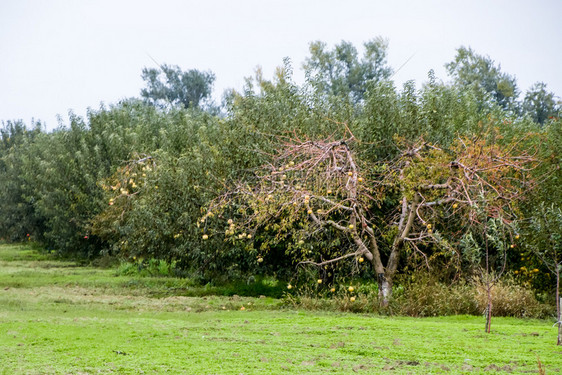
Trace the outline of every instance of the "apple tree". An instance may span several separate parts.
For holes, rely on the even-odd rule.
[[[523,176],[533,162],[532,156],[524,152],[515,155],[514,148],[490,144],[486,138],[461,139],[448,149],[443,149],[420,139],[414,143],[397,140],[401,151],[399,156],[387,162],[375,163],[362,159],[358,142],[347,129],[345,138],[337,140],[330,138],[319,140],[287,138],[279,145],[278,152],[271,156],[271,162],[256,171],[252,179],[242,180],[211,203],[202,221],[215,217],[226,219],[230,213],[224,233],[225,238],[254,241],[265,253],[270,243],[285,242],[287,255],[295,258],[299,263],[323,267],[345,259],[367,260],[371,266],[379,287],[380,304],[386,306],[391,297],[393,277],[397,274],[401,256],[406,252],[414,252],[427,260],[427,250],[435,246],[447,249],[455,256],[454,244],[471,225],[479,220],[474,210],[479,199],[487,202],[490,217],[510,217],[512,203],[526,186]],[[346,239],[351,246],[341,246],[341,253],[328,252],[321,246],[306,245],[328,234],[342,244]],[[388,202],[399,202],[398,206],[389,207]],[[457,227],[451,225],[456,219]]]

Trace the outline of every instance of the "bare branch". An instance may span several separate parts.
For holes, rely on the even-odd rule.
[[[365,252],[360,251],[356,251],[356,252],[346,254],[342,256],[328,260],[320,262],[310,261],[312,260],[302,261],[298,263],[300,264],[310,264],[318,266],[322,266],[337,262],[351,257],[356,257],[361,255]]]

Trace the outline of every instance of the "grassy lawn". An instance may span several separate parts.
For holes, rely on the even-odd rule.
[[[562,371],[562,348],[556,346],[556,330],[550,321],[493,318],[492,334],[484,334],[484,318],[463,316],[418,319],[337,313],[296,311],[285,308],[279,299],[229,296],[190,297],[184,289],[196,288],[179,279],[137,278],[129,276],[116,276],[115,269],[95,269],[58,261],[24,247],[0,245],[0,374],[87,374],[94,373],[145,374],[166,373],[203,374],[366,373],[422,374],[441,373],[538,373],[537,356],[549,375]]]

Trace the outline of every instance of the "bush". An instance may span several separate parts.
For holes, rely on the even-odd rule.
[[[399,286],[392,303],[392,307],[395,312],[401,315],[425,317],[426,316],[449,315],[465,314],[476,315],[480,314],[477,303],[475,299],[475,289],[473,285],[461,279],[461,280],[448,284],[438,281],[433,275],[426,273],[418,273],[412,275]]]
[[[367,313],[392,314],[419,317],[451,315],[482,315],[486,307],[486,295],[484,287],[480,280],[476,279],[471,282],[462,279],[451,283],[447,283],[437,280],[435,276],[427,273],[416,273],[403,280],[399,284],[394,286],[392,299],[388,308],[380,308],[377,285],[370,283],[360,285],[355,282],[351,283],[354,288],[351,293],[347,284],[340,284],[333,293],[329,287],[318,287],[310,282],[301,287],[295,288],[293,293],[287,292],[284,298],[286,304],[301,308],[313,310],[331,310]],[[499,281],[493,288],[493,316],[506,316],[522,318],[546,318],[554,315],[555,307],[539,302],[535,296],[533,291],[515,283],[512,279],[508,278]]]
[[[522,318],[546,318],[554,315],[555,311],[554,307],[538,301],[532,289],[524,287],[518,284],[511,278],[504,278],[492,288],[492,314],[496,316],[508,316]],[[474,298],[481,311],[485,310],[487,299],[485,285],[478,279],[474,281],[475,287],[475,294]]]

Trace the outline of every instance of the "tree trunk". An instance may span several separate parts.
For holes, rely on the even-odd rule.
[[[379,297],[381,307],[388,307],[389,301],[392,295],[392,284],[391,279],[386,278],[384,273],[379,273],[377,276],[378,279]]]
[[[562,316],[560,313],[560,307],[558,310],[558,340],[556,343],[556,345],[562,345]],[[558,305],[559,307],[562,303],[562,298],[558,298]]]
[[[381,307],[387,307],[392,294],[392,278],[397,268],[390,264],[390,272],[384,268],[374,233],[372,229],[368,228],[367,231],[370,235],[369,248],[362,241],[359,236],[354,236],[354,239],[359,248],[363,250],[363,253],[371,263],[376,273],[379,292],[379,302]],[[396,260],[397,257],[391,253],[391,259]]]
[[[562,303],[562,298],[560,298],[560,267],[557,263],[556,268],[556,316],[558,319],[558,340],[555,345],[562,345],[562,313],[560,310]]]
[[[491,326],[492,308],[492,304],[491,287],[489,284],[487,287],[487,298],[486,319],[486,323],[485,332],[490,334],[491,330]]]

